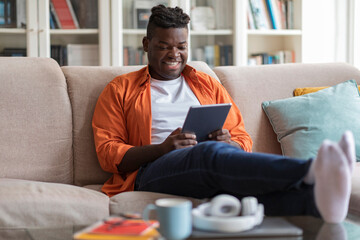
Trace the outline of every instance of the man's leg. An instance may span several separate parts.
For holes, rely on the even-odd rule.
[[[282,197],[294,199],[294,204],[301,204],[301,206],[297,205],[288,215],[313,214],[318,212],[314,210],[313,195],[305,192],[314,192],[306,188],[301,188],[303,178],[308,171],[311,161],[298,160],[279,155],[264,154],[258,153],[248,153],[243,151],[228,144],[216,142],[205,142],[191,148],[177,150],[169,153],[149,164],[145,167],[137,182],[139,183],[137,190],[159,192],[198,198],[210,198],[221,193],[227,193],[236,196],[257,196],[262,201],[261,196],[270,195],[264,198],[265,208],[270,210],[267,212],[274,214],[273,209],[279,209],[284,205],[279,204],[281,201],[274,196],[278,193],[282,193]],[[296,201],[297,194],[307,198],[302,201]],[[305,194],[299,194],[302,190]],[[278,203],[278,208],[274,205]]]

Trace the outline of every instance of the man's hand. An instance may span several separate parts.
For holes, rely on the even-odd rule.
[[[164,154],[173,150],[178,149],[189,147],[191,147],[197,144],[196,138],[195,134],[191,133],[183,133],[181,132],[182,128],[178,128],[172,132],[165,140],[164,142],[160,144],[164,152]]]
[[[209,134],[209,139],[215,141],[219,141],[229,143],[231,142],[231,136],[228,130],[226,129],[221,129],[216,131],[215,131]]]
[[[241,148],[241,146],[237,143],[231,140],[231,136],[228,130],[226,129],[221,129],[216,131],[215,131],[209,134],[209,136],[208,136],[210,140],[224,142],[239,148]]]

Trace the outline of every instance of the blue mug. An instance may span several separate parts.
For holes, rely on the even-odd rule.
[[[150,204],[145,207],[143,214],[143,219],[149,222],[149,214],[152,210],[156,211],[157,220],[159,221],[160,225],[159,230],[161,235],[167,239],[172,240],[176,240],[185,239],[191,235],[192,229],[192,215],[191,217],[192,204],[190,200],[179,198],[163,198],[155,201],[155,204]]]

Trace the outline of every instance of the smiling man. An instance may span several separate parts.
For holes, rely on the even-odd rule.
[[[143,48],[148,57],[148,65],[140,70],[119,76],[109,83],[99,97],[93,117],[93,128],[97,155],[101,166],[104,170],[114,174],[105,184],[102,189],[109,197],[125,191],[151,191],[197,198],[210,198],[222,193],[232,194],[240,199],[245,196],[256,196],[260,202],[264,204],[266,215],[307,215],[322,216],[326,222],[340,222],[346,217],[351,189],[351,175],[355,157],[354,139],[351,132],[346,132],[339,143],[325,141],[319,150],[318,156],[314,159],[304,160],[290,158],[285,156],[256,153],[251,153],[252,141],[249,135],[245,130],[242,116],[232,99],[221,84],[210,76],[187,65],[188,51],[188,24],[191,18],[178,7],[171,8],[160,5],[153,8],[147,29],[147,34],[143,41]],[[182,125],[189,107],[194,105],[217,104],[220,103],[233,103],[223,128],[209,134],[209,141],[198,143],[194,134],[181,132]],[[328,176],[332,176],[336,184],[328,185]]]

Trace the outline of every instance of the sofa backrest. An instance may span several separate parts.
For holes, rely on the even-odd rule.
[[[292,97],[294,88],[309,87],[330,86],[351,79],[355,79],[359,85],[360,81],[360,71],[351,65],[343,63],[320,63],[316,64],[294,64],[268,65],[249,67],[240,67],[230,66],[216,67],[213,69],[221,81],[232,97],[242,113],[244,119],[245,127],[252,138],[254,143],[253,148],[253,152],[264,152],[281,154],[281,149],[276,136],[265,114],[262,109],[261,103],[265,101]]]
[[[54,60],[47,58],[0,57],[0,174],[0,178],[11,178],[63,183],[73,183],[72,122],[70,101],[68,96],[65,78],[58,64]]]
[[[72,108],[73,118],[73,128],[74,168],[74,184],[81,186],[95,184],[103,184],[109,178],[111,174],[104,172],[101,168],[96,155],[92,129],[91,123],[94,110],[97,100],[102,91],[107,84],[118,75],[137,70],[145,66],[102,67],[89,67],[67,66],[61,68],[64,74],[68,85],[68,90]],[[217,78],[214,72],[203,62],[195,62],[188,62],[198,70],[205,72]]]

